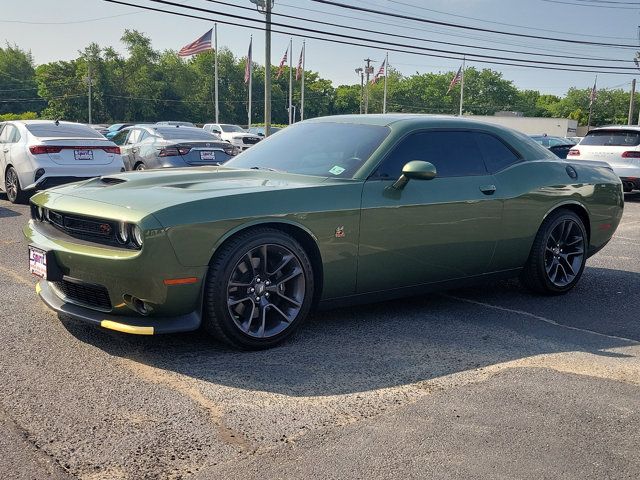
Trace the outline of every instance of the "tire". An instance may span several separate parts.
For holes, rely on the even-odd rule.
[[[142,162],[140,162],[136,164],[134,170],[138,171],[142,171],[146,170],[146,165]]]
[[[21,188],[19,178],[16,171],[11,165],[5,172],[5,191],[10,202],[15,204],[18,203],[24,203],[27,196]]]
[[[522,284],[533,292],[546,295],[558,295],[567,293],[577,284],[584,270],[587,256],[588,238],[583,222],[577,214],[569,210],[561,209],[551,213],[543,222],[535,238],[529,257],[520,277]]]
[[[246,350],[258,350],[272,347],[285,340],[303,323],[309,312],[312,302],[314,290],[313,267],[306,252],[295,239],[279,230],[270,228],[254,228],[239,234],[228,241],[221,247],[212,260],[207,276],[204,294],[204,309],[203,327],[205,331],[220,340],[236,348]]]

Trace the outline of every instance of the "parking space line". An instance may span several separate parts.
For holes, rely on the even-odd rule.
[[[513,309],[509,308],[473,300],[448,294],[441,294],[443,297],[480,306],[487,308],[508,312],[528,317],[548,324],[554,326],[580,332],[599,336],[611,339],[619,340],[636,344],[640,344],[640,342],[629,338],[606,334],[590,330],[558,323],[553,320],[526,311]]]

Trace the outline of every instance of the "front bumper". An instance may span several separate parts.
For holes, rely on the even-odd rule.
[[[112,315],[87,308],[66,301],[58,296],[47,281],[42,280],[36,286],[36,292],[47,306],[58,313],[68,316],[72,318],[105,328],[131,334],[148,335],[189,331],[198,329],[201,322],[201,315],[199,311],[195,311],[188,314],[168,318]]]

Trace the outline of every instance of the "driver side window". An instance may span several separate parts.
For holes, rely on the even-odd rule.
[[[384,179],[395,180],[401,175],[403,166],[410,161],[418,160],[430,162],[436,167],[438,177],[451,177],[477,175],[483,175],[487,173],[483,160],[472,133],[468,131],[434,131],[413,133],[401,141],[386,158],[376,172],[375,176]]]

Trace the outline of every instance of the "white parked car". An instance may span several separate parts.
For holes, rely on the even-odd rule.
[[[220,135],[221,139],[229,142],[242,150],[244,150],[257,143],[261,140],[260,136],[254,134],[248,133],[238,125],[226,124],[204,124],[203,129],[209,132]]]
[[[568,152],[567,160],[597,160],[607,162],[621,179],[624,191],[640,190],[640,126],[610,126],[591,129],[582,140]]]
[[[14,203],[24,201],[29,191],[40,190],[63,184],[90,178],[125,171],[119,147],[92,128],[83,124],[69,122],[40,120],[0,122],[0,170],[3,175],[3,180],[0,184],[0,190],[6,192],[8,199]]]

